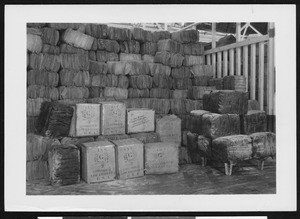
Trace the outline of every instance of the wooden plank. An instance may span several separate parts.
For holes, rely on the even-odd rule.
[[[251,46],[250,63],[250,69],[251,73],[250,78],[250,99],[256,99],[256,79],[255,81],[256,77],[256,44],[252,44]]]
[[[209,54],[210,55],[206,55],[206,63],[207,65],[211,65],[211,55]]]
[[[246,80],[246,91],[248,91],[248,46],[244,46],[243,49],[243,76],[245,76]]]
[[[263,110],[264,106],[264,43],[262,42],[263,43],[259,43],[259,61],[258,82],[258,100],[260,108],[260,110]]]
[[[268,24],[270,39],[269,37],[268,48],[268,63],[267,67],[268,71],[267,76],[268,83],[267,92],[267,114],[269,115],[273,115],[275,114],[274,109],[274,99],[275,85],[275,81],[274,62],[274,33],[275,29],[274,28],[274,23],[270,23]]]
[[[236,48],[236,75],[241,75],[241,48]]]
[[[229,71],[230,69],[229,75],[234,75],[234,49],[230,49],[229,52]]]
[[[216,53],[212,54],[212,60],[213,74],[214,79],[216,76],[216,54],[214,54]]]
[[[223,51],[223,77],[228,75],[228,51]]]
[[[236,41],[239,42],[241,41],[241,23],[239,22],[237,23],[236,24]]]
[[[222,54],[223,53],[219,52],[217,54],[217,78],[221,78],[222,76]]]
[[[216,48],[216,23],[212,23],[212,49]]]

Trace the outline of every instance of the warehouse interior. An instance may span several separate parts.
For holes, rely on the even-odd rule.
[[[143,195],[176,194],[276,194],[276,149],[275,76],[274,50],[275,30],[275,23],[194,23],[27,23],[27,102],[26,195]]]

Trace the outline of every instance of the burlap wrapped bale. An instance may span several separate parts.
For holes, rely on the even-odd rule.
[[[129,135],[125,134],[114,134],[112,135],[101,135],[96,137],[95,140],[96,141],[101,141],[106,140],[110,141],[115,140],[119,140],[131,138]]]
[[[79,103],[85,103],[87,102],[86,99],[61,99],[63,100],[58,100],[54,102],[60,103],[65,105],[74,106]]]
[[[147,42],[147,41],[151,42],[155,39],[153,39],[153,35],[151,31],[148,31],[141,28],[133,28],[131,32],[132,32],[132,38],[142,43],[143,42]]]
[[[118,83],[117,87],[125,89],[127,89],[129,85],[129,81],[128,77],[127,77],[123,75],[119,75],[118,78]]]
[[[82,24],[78,23],[50,23],[47,25],[51,28],[53,28],[59,30],[64,30],[70,28],[76,30],[80,28]]]
[[[165,65],[167,65],[171,67],[178,67],[182,66],[183,60],[184,62],[184,58],[181,54],[177,53],[171,53],[164,51],[160,52],[157,52],[154,58],[154,62],[157,63],[161,63]]]
[[[94,137],[75,137],[77,138],[73,137],[65,137],[61,139],[60,142],[62,145],[71,144],[78,146],[79,145],[83,143],[93,142],[94,141]]]
[[[154,56],[149,55],[145,54],[146,55],[142,55],[141,59],[143,60],[141,61],[152,63],[154,62]]]
[[[109,98],[115,98],[116,100],[127,99],[128,97],[128,91],[129,90],[120,88],[112,87],[105,87],[103,92],[103,96]]]
[[[89,98],[103,97],[103,88],[99,87],[89,87]]]
[[[183,64],[181,65],[187,66],[200,65],[204,64],[204,61],[202,56],[201,56],[185,55],[184,58]]]
[[[185,102],[186,108],[186,112],[189,113],[193,110],[202,110],[203,108],[203,101],[201,100],[194,100],[186,99]]]
[[[145,100],[141,98],[131,98],[129,99],[120,100],[120,102],[124,103],[127,109],[128,108],[143,108],[142,104],[142,100]]]
[[[126,74],[133,75],[138,75],[149,74],[150,70],[148,63],[145,62],[133,61],[124,62],[126,61],[121,61],[119,62],[107,62],[108,70],[109,73],[119,75],[128,75]]]
[[[97,51],[96,54],[96,60],[100,62],[116,61],[120,60],[119,59],[119,58],[118,54],[114,53],[112,53],[105,51]]]
[[[211,78],[212,77],[208,76],[202,75],[204,76],[194,76],[192,79],[192,85],[195,86],[208,86],[208,82]]]
[[[216,87],[214,86],[192,86],[191,92],[189,93],[190,95],[189,94],[190,99],[199,100],[203,99],[203,97],[205,94],[209,94],[212,91],[216,90]]]
[[[112,27],[108,27],[108,38],[112,40],[122,41],[126,41],[131,40],[131,33],[129,29],[121,28]]]
[[[157,74],[162,75],[170,76],[171,72],[171,68],[169,66],[163,65],[159,63],[148,63],[148,64],[150,71],[150,75],[153,76]]]
[[[197,55],[195,56],[203,55],[204,51],[204,47],[203,43],[199,42],[195,42],[197,43],[189,43],[183,44],[183,53],[186,55]]]
[[[60,51],[61,53],[72,54],[88,54],[88,51],[84,50],[85,49],[78,48],[68,44],[65,43],[61,43],[63,44],[60,44]]]
[[[90,98],[85,101],[88,103],[101,103],[107,101],[113,101],[113,99],[107,100],[107,98],[103,97],[97,97],[95,98]]]
[[[26,129],[26,133],[35,133],[37,132],[36,129],[37,122],[38,118],[38,116],[27,116],[26,119],[27,117]]]
[[[98,39],[94,38],[94,40],[92,46],[90,50],[92,51],[96,51],[98,48]],[[101,46],[100,45],[100,47],[101,47]],[[103,50],[104,50],[104,49],[103,48]]]
[[[184,130],[190,130],[190,116],[187,114],[179,114],[175,116],[179,117],[181,120],[181,129]]]
[[[229,114],[227,113],[236,114],[246,114],[248,109],[248,102],[247,93],[243,92],[228,90],[217,90],[203,96],[203,104],[204,110],[207,110],[214,113]]]
[[[134,54],[120,53],[119,56],[119,60],[122,61],[140,61],[141,59],[141,54]]]
[[[171,75],[174,78],[190,78],[191,76],[191,72],[189,67],[182,67],[178,68],[172,68]]]
[[[40,53],[42,49],[42,40],[40,36],[31,34],[27,34],[27,50],[34,53]]]
[[[258,132],[250,135],[250,136],[252,140],[252,157],[258,159],[263,160],[267,158],[268,157],[272,157],[273,159],[276,155],[276,137],[275,133],[269,132]]]
[[[140,44],[139,42],[134,40],[129,40],[131,41],[123,41],[119,42],[120,46],[120,51],[121,53],[134,54],[139,54],[140,52]]]
[[[126,62],[111,61],[107,62],[108,72],[108,73],[118,75],[125,75]]]
[[[88,71],[89,69],[89,63],[88,54],[61,54],[61,64],[62,68],[68,69],[79,70],[84,70]]]
[[[233,76],[227,76],[223,77],[223,89],[228,90],[233,90],[245,92],[246,90],[246,77],[244,76],[240,76],[234,75],[236,76],[231,75]]]
[[[173,40],[169,39],[164,39],[166,40],[159,40],[157,44],[158,52],[165,51],[167,51],[171,53],[183,53],[183,48],[182,44],[179,43]]]
[[[155,31],[152,33],[153,35],[154,42],[158,42],[160,40],[166,39],[170,39],[171,37],[171,36],[170,32],[166,31]]]
[[[150,93],[149,89],[142,89],[128,88],[128,98],[148,98],[150,97]]]
[[[50,54],[59,55],[60,53],[60,48],[57,46],[50,45],[46,44],[43,44],[42,51],[42,53],[46,53]]]
[[[74,145],[70,144],[66,145],[53,146],[49,152],[48,156],[48,160],[50,173],[50,181],[51,185],[66,185],[75,184],[80,182],[80,153],[79,148]]]
[[[94,38],[88,35],[82,33],[78,31],[73,30],[69,28],[62,34],[62,40],[67,43],[76,47],[81,48],[87,50],[91,50],[94,39]]]
[[[100,50],[104,50],[108,52],[117,53],[120,51],[120,47],[119,43],[115,40],[102,39],[98,39],[97,42],[97,49]]]
[[[140,89],[148,89],[152,87],[152,77],[148,75],[139,75],[135,76],[130,76],[129,81],[129,85],[131,88]]]
[[[166,99],[170,98],[170,91],[171,93],[170,89],[166,88],[151,88],[150,91],[150,95],[149,93],[150,98],[159,98]]]
[[[151,42],[146,42],[142,44],[141,45],[141,50],[140,52],[142,55],[146,55],[144,54],[155,56],[155,55],[157,51],[157,43]]]
[[[192,163],[191,159],[189,155],[186,147],[179,147],[179,165],[186,164],[190,164]]]
[[[212,143],[212,156],[214,160],[219,160],[225,163],[229,162],[231,163],[235,163],[239,161],[242,161],[251,159],[252,151],[251,139],[249,136],[245,135],[233,135],[231,136],[227,136],[218,138],[213,140]]]
[[[203,123],[202,118],[204,114],[210,113],[209,111],[201,110],[194,110],[190,112],[190,131],[199,135],[202,135],[203,133]]]
[[[108,26],[105,24],[87,24],[85,30],[86,34],[87,34],[95,38],[97,38],[104,39],[108,37]]]
[[[42,30],[40,28],[28,27],[26,29],[26,34],[36,35],[41,36],[42,34]]]
[[[91,75],[91,86],[104,88],[105,87],[106,87],[109,82],[108,81],[107,75],[99,74],[97,75]]]
[[[170,97],[172,99],[186,99],[188,96],[188,91],[187,89],[185,90],[171,90]]]
[[[45,27],[45,28],[42,29],[42,40],[44,44],[48,44],[56,46],[59,40],[59,33],[56,29],[50,28]]]
[[[173,83],[172,85],[173,89],[184,90],[192,88],[192,83],[191,79],[187,78],[173,78]]]
[[[168,114],[170,110],[170,100],[168,99],[161,99],[155,98],[151,98],[149,99],[142,99],[142,107],[145,107],[153,109],[156,113],[161,114]],[[148,105],[149,106],[144,106],[144,105]]]
[[[140,141],[144,144],[149,143],[153,143],[160,142],[160,137],[158,133],[154,132],[142,132],[144,133],[139,133],[129,134],[130,138],[134,138]]]
[[[26,23],[26,26],[29,27],[37,28],[41,28],[47,25],[45,24],[47,23]]]
[[[207,138],[202,135],[199,135],[197,141],[197,151],[200,155],[201,157],[205,157],[207,159],[211,159],[212,155],[212,143],[211,139]]]
[[[93,61],[89,60],[89,70],[90,74],[107,74],[108,70],[107,64],[103,62],[101,62]]]
[[[31,55],[30,53],[30,58],[29,67],[30,69],[45,70],[49,71],[56,72],[60,69],[61,61],[61,57],[57,55],[47,54],[36,54],[32,53]]]
[[[199,34],[198,30],[190,29],[191,30],[186,30],[175,32],[174,31],[171,35],[172,40],[179,41],[177,42],[183,43],[198,42],[199,40]]]
[[[223,82],[223,78],[212,78],[208,80],[208,85],[211,86],[215,86],[217,90],[223,90],[224,88]]]
[[[107,77],[107,87],[117,87],[118,85],[118,76],[113,74],[108,74],[106,75]]]
[[[33,98],[31,99],[40,98],[47,98],[53,100],[58,100],[59,98],[59,92],[57,88],[55,87],[50,87],[38,85],[31,85],[27,87],[27,98]]]
[[[27,116],[38,116],[40,113],[40,109],[43,102],[48,102],[46,101],[50,102],[52,100],[45,98],[38,98],[34,99],[27,99]]]
[[[193,151],[194,152],[196,151],[198,144],[197,146],[198,138],[198,134],[194,133],[193,133],[189,131],[188,133],[187,131],[187,147],[189,152]],[[192,154],[191,152],[190,154]]]
[[[69,132],[70,127],[73,114],[73,107],[69,106],[63,104],[50,102],[44,102],[43,104],[42,102],[41,110],[38,118],[37,125],[37,131],[41,134],[50,137],[56,137],[67,136]]]
[[[247,114],[241,115],[240,114],[241,124],[241,133],[244,134],[249,134],[257,132],[266,132],[267,130],[267,116],[265,112],[263,111],[256,110],[252,110],[247,112]]]
[[[255,110],[260,110],[260,108],[259,104],[257,100],[248,100],[248,111]]]
[[[96,52],[94,51],[88,51],[88,54],[89,60],[96,61],[97,61]]]
[[[32,161],[27,161],[26,164],[26,181],[34,181],[32,182],[43,180],[49,180],[49,176],[47,164],[47,161],[41,160],[36,160]]]
[[[205,65],[199,64],[201,65],[194,65],[191,67],[191,71],[194,76],[208,76],[213,77],[213,69],[212,65]]]
[[[164,74],[154,74],[153,79],[153,85],[152,83],[153,88],[169,88],[170,84],[169,83],[169,76],[168,76]]]
[[[181,143],[181,119],[174,115],[167,115],[162,117],[157,116],[156,121],[156,131],[160,136],[161,141],[164,142],[174,142],[178,144],[178,147]]]
[[[170,99],[171,111],[171,113],[176,114],[186,114],[185,100],[183,99]]]
[[[86,87],[78,87],[72,86],[68,87],[64,86],[61,86],[58,88],[59,92],[59,98],[62,99],[81,99],[88,98],[89,96],[89,89]]]
[[[240,122],[239,115],[237,114],[221,114],[211,113],[207,113],[202,116],[202,127],[203,135],[206,137],[214,139],[219,137],[233,135],[240,134]]]
[[[81,71],[75,70],[61,69],[59,73],[60,85],[65,86],[78,86],[87,87],[90,85],[91,81],[90,75],[88,71]]]
[[[30,85],[40,85],[56,87],[58,84],[59,79],[59,75],[55,72],[50,72],[42,70],[31,70],[27,72],[27,84]]]
[[[186,147],[187,145],[187,133],[191,131],[185,130],[183,130],[182,133],[182,146]]]

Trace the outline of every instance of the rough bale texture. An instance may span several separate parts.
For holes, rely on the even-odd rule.
[[[121,75],[119,75],[118,78],[118,82],[117,87],[121,88],[126,89],[129,87],[129,81],[128,77]]]
[[[131,41],[123,41],[119,42],[120,46],[120,51],[121,53],[134,54],[139,54],[141,49],[140,43],[139,42],[134,40],[129,40]]]
[[[153,132],[155,128],[154,125],[154,119],[155,111],[151,109],[143,108],[127,108],[126,133],[131,134],[131,133],[148,132]]]
[[[161,63],[165,65],[167,65],[174,68],[182,66],[183,62],[184,62],[184,58],[181,54],[177,53],[171,53],[164,51],[160,52],[157,52],[154,58],[154,62]]]
[[[187,78],[173,78],[172,83],[173,81],[172,85],[173,89],[183,90],[190,89],[192,87],[192,83],[191,79]]]
[[[170,98],[170,89],[166,88],[151,88],[150,90],[149,97],[152,98],[166,99]]]
[[[131,31],[129,29],[121,28],[112,27],[108,27],[108,38],[112,40],[123,41],[131,40]]]
[[[148,89],[152,87],[152,77],[148,75],[139,75],[135,76],[131,76],[129,79],[129,85],[131,88],[140,89]]]
[[[204,157],[210,159],[211,159],[212,153],[212,143],[211,139],[205,137],[201,135],[198,136],[197,145],[197,152],[201,155],[199,156]]]
[[[153,38],[155,42],[159,42],[157,41],[165,39],[170,39],[171,37],[171,35],[169,31],[155,31],[151,34],[153,34]]]
[[[186,114],[187,112],[186,113],[185,100],[183,99],[170,99],[171,110],[170,112],[174,114]]]
[[[210,78],[211,80],[211,77],[209,76],[204,75],[202,76],[194,76],[192,79],[192,85],[195,86],[208,86],[208,82]]]
[[[120,51],[120,47],[119,43],[115,40],[102,39],[98,39],[97,42],[97,49],[100,50],[104,50],[109,52],[118,53]]]
[[[163,65],[159,63],[148,63],[150,74],[152,76],[153,76],[157,74],[163,75],[170,76],[171,72],[171,68],[169,66]]]
[[[61,64],[62,68],[67,69],[80,70],[84,70],[88,71],[89,69],[89,62],[88,55],[86,54],[61,54]]]
[[[198,134],[194,133],[193,133],[189,131],[188,133],[187,131],[187,147],[189,152],[193,152],[191,151],[195,152],[197,148],[198,136]],[[191,153],[190,153],[191,155],[193,154]]]
[[[113,135],[101,135],[95,138],[95,141],[99,141],[108,140],[110,141],[115,140],[119,140],[126,139],[130,138],[130,136],[126,134],[115,134]]]
[[[194,65],[191,67],[191,71],[194,76],[206,76],[213,77],[213,69],[212,65],[205,65],[199,64],[201,65]]]
[[[145,54],[146,55],[142,55],[142,61],[152,63],[154,62],[154,56],[149,55]]]
[[[108,83],[108,79],[107,75],[99,74],[97,75],[91,75],[91,86],[96,87],[98,87],[103,88],[107,86],[109,82]]]
[[[189,67],[182,67],[178,68],[172,68],[171,76],[174,78],[179,79],[186,78],[190,78],[191,76],[191,72]]]
[[[158,174],[175,173],[179,171],[178,145],[176,143],[170,142],[159,142],[155,143],[146,143],[145,146],[145,174]]]
[[[103,39],[107,38],[108,34],[108,26],[105,24],[87,24],[85,30],[86,34],[87,34],[95,38],[99,38]]]
[[[98,97],[94,98],[90,98],[86,100],[86,103],[101,103],[107,101],[114,101],[114,99],[110,99],[102,97]]]
[[[60,85],[65,86],[83,86],[81,87],[89,86],[91,81],[89,72],[88,71],[70,70],[66,69],[62,69],[59,73]]]
[[[147,62],[133,61],[122,61],[118,62],[107,62],[108,70],[109,73],[119,75],[143,75],[148,74],[150,73],[150,69],[148,64]]]
[[[170,87],[169,78],[170,80],[169,76],[168,76],[164,74],[160,74],[156,73],[158,74],[154,74],[153,79],[153,88],[168,88]]]
[[[80,152],[78,148],[74,145],[71,144],[67,145],[56,145],[51,148],[48,155],[48,159],[50,176],[50,181],[51,185],[66,185],[75,184],[80,182]]]
[[[199,41],[199,34],[198,30],[196,30],[190,29],[192,30],[187,30],[175,32],[172,33],[171,36],[172,39],[181,43],[186,43],[195,42]]]
[[[203,133],[203,127],[202,116],[205,114],[210,113],[210,112],[203,110],[194,110],[190,112],[190,131],[199,135],[202,135]]]
[[[190,130],[190,118],[188,117],[191,117],[187,114],[177,114],[176,116],[181,119],[181,129],[184,130]]]
[[[150,97],[150,93],[149,89],[141,89],[143,90],[133,88],[129,88],[128,91],[128,98],[148,98]]]
[[[186,99],[185,102],[186,108],[186,112],[189,113],[193,110],[202,110],[203,108],[203,104],[202,100],[192,100]]]
[[[27,50],[34,53],[40,53],[42,49],[42,40],[40,36],[31,34],[27,34]]]
[[[226,90],[234,90],[244,92],[246,91],[246,77],[244,76],[240,76],[234,75],[236,76],[227,76],[223,77],[223,89]]]
[[[223,82],[223,78],[212,78],[208,80],[208,85],[211,86],[215,86],[217,90],[223,90],[224,88]]]
[[[120,88],[112,87],[105,87],[103,92],[103,96],[107,98],[115,98],[117,100],[127,99],[128,97],[128,91],[129,90]]]
[[[119,58],[118,54],[105,51],[97,51],[96,54],[96,60],[100,62],[116,61],[120,60],[119,59]]]
[[[164,142],[174,142],[178,144],[178,147],[181,143],[181,119],[174,115],[167,115],[162,117],[158,116],[156,118],[156,131],[160,136],[161,141]]]
[[[110,74],[105,75],[107,76],[107,82],[106,86],[109,87],[117,87],[118,85],[118,75]]]
[[[29,34],[41,36],[42,34],[42,32],[40,28],[31,27],[27,27],[26,29],[26,33]]]
[[[33,98],[31,99],[40,98],[45,98],[53,100],[58,100],[59,98],[59,93],[58,89],[54,87],[50,87],[38,85],[31,85],[27,87],[27,98]]]
[[[157,43],[151,42],[146,42],[142,44],[141,45],[141,49],[140,53],[143,55],[147,54],[148,55],[155,56],[155,55],[157,51]]]
[[[71,105],[75,105],[79,103],[85,103],[86,101],[86,99],[64,99],[62,100],[57,100],[56,102],[63,104],[73,106]]]
[[[89,89],[86,87],[79,87],[71,86],[69,87],[61,86],[57,89],[59,90],[59,95],[60,99],[87,99],[89,96]]]
[[[175,99],[186,99],[188,96],[188,90],[171,90],[170,97],[170,98]]]
[[[157,44],[158,52],[165,51],[167,51],[171,53],[183,53],[183,48],[182,44],[179,43],[173,40],[169,39],[165,39],[163,40],[159,40]]]
[[[107,64],[103,62],[101,62],[93,61],[89,60],[89,73],[92,74],[107,74],[108,70]]]
[[[203,99],[203,97],[205,94],[209,94],[212,91],[216,90],[216,87],[214,86],[192,86],[192,89],[190,90],[189,97],[190,99],[199,100]]]
[[[250,137],[246,135],[234,135],[230,136],[227,136],[218,138],[212,141],[212,156],[214,160],[219,160],[225,163],[230,162],[230,163],[234,163],[240,161],[247,160],[251,159],[252,151],[252,146],[251,142],[252,142]]]
[[[92,142],[94,141],[94,138],[92,137],[76,137],[78,138],[72,137],[65,137],[61,139],[60,142],[63,145],[72,144],[77,146],[83,143]]]
[[[42,40],[44,44],[48,44],[56,46],[59,40],[59,33],[56,29],[50,28],[45,27],[45,28],[42,29]]]
[[[36,129],[37,122],[38,118],[38,116],[27,116],[26,130],[27,132],[25,133],[35,133],[37,132]]]
[[[187,145],[187,133],[191,131],[185,130],[183,130],[182,133],[182,146],[186,147]]]
[[[45,98],[38,98],[34,99],[27,99],[27,116],[38,116],[40,113],[40,109],[43,102],[49,102],[52,100]]]
[[[58,72],[59,68],[60,70],[61,61],[61,57],[57,55],[47,54],[39,54],[31,53],[29,59],[29,67],[30,69],[45,70],[53,72]]]
[[[27,161],[26,164],[26,181],[34,181],[38,180],[38,181],[46,179],[47,181],[49,178],[49,174],[47,165],[47,161],[39,160],[36,160],[32,161]]]
[[[200,56],[198,55],[203,55],[204,51],[204,47],[202,43],[198,42],[194,43],[189,43],[183,44],[183,50],[184,54],[189,55],[195,55]]]
[[[141,59],[141,54],[134,54],[120,53],[119,56],[119,60],[122,61],[140,61]]]
[[[188,153],[188,151],[186,147],[179,147],[179,165],[184,164],[188,164],[192,163],[191,159]]]
[[[160,137],[158,133],[154,132],[144,132],[142,133],[138,133],[130,134],[130,138],[134,138],[140,141],[144,144],[149,143],[153,143],[160,142]]]
[[[241,133],[244,134],[249,134],[257,132],[266,132],[267,130],[267,116],[265,112],[264,111],[254,110],[250,110],[252,111],[248,111],[247,114],[243,115],[240,115],[241,123]]]
[[[142,99],[142,104],[149,105],[144,107],[153,109],[156,113],[161,114],[168,114],[170,110],[170,103],[169,99],[164,99],[151,98],[147,99]],[[143,102],[144,101],[146,102]]]
[[[223,114],[207,113],[202,116],[202,125],[203,135],[206,137],[214,139],[219,137],[233,135],[240,134],[240,122],[239,115],[237,114]]]
[[[84,50],[85,49],[78,48],[68,44],[65,43],[61,43],[63,44],[60,44],[60,51],[61,53],[72,54],[88,54],[88,51]]]
[[[41,28],[47,25],[45,24],[47,23],[27,23],[27,27],[37,28]]]
[[[184,58],[184,60],[182,65],[187,66],[200,65],[204,64],[203,57],[201,56],[185,55]]]
[[[275,133],[269,132],[258,132],[250,135],[250,136],[252,140],[252,157],[254,158],[263,160],[267,158],[268,157],[272,157],[273,159],[276,155],[276,137]]]
[[[94,38],[88,35],[82,33],[78,31],[73,30],[69,28],[62,34],[62,40],[67,43],[76,47],[81,48],[86,50],[90,50],[92,46],[94,39]]]
[[[60,53],[60,47],[46,44],[43,44],[42,51],[42,53],[46,53],[50,54],[59,55]]]
[[[40,112],[37,123],[37,128],[36,126],[38,133],[39,133],[46,136],[53,137],[67,136],[69,132],[70,127],[73,114],[73,108],[69,106],[58,103],[48,102],[43,102],[41,106]]]
[[[60,30],[64,30],[70,28],[76,30],[80,29],[81,28],[83,24],[77,23],[49,23],[48,26],[55,29]]]
[[[248,110],[248,102],[247,93],[243,92],[228,90],[217,90],[203,96],[203,104],[204,110],[207,110],[214,113],[229,114],[246,114]]]
[[[153,40],[153,36],[151,31],[148,31],[141,28],[133,28],[131,32],[132,32],[132,38],[142,43],[147,41],[152,42]]]
[[[30,85],[41,85],[54,87],[58,86],[59,76],[56,72],[52,72],[41,70],[29,70],[31,71],[27,71],[27,84]]]
[[[248,100],[248,111],[255,110],[260,110],[259,104],[257,100]]]

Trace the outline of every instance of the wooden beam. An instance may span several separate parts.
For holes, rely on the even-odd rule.
[[[212,23],[212,49],[216,48],[216,23]]]
[[[241,47],[237,47],[239,48],[236,48],[236,63],[235,61],[236,65],[236,69],[235,67],[236,71],[236,75],[241,75]]]
[[[262,42],[260,43],[259,44],[259,59],[258,80],[258,99],[260,110],[264,110],[264,43]]]
[[[228,51],[223,51],[223,77],[228,75]]]
[[[222,76],[222,54],[223,53],[219,52],[217,54],[217,78],[221,78]]]
[[[240,42],[241,40],[241,23],[236,23],[236,42]]]
[[[255,100],[256,98],[256,44],[252,44],[251,46],[250,63],[250,67],[251,73],[250,78],[250,99]]]
[[[249,84],[248,79],[248,46],[244,46],[243,49],[243,76],[245,76],[246,80],[246,91],[248,91],[248,82]]]
[[[268,48],[268,53],[267,51],[268,57],[267,67],[268,71],[267,78],[268,83],[267,92],[267,114],[270,115],[275,115],[274,108],[275,85],[275,73],[274,54],[274,45],[275,27],[273,21],[272,23],[268,23],[268,33],[269,37]]]
[[[230,76],[234,75],[234,49],[230,49],[229,52],[229,72],[230,70],[229,75],[232,75]]]
[[[213,74],[213,78],[216,78],[216,54],[214,54],[216,53],[212,54],[212,60]]]
[[[209,54],[210,55],[206,55],[206,63],[207,65],[211,65],[211,55]]]

